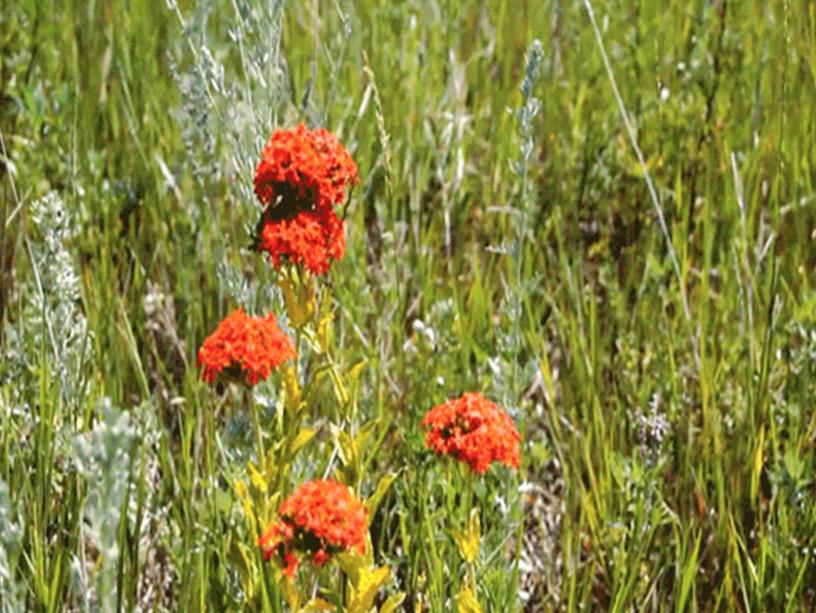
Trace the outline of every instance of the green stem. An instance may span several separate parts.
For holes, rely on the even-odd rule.
[[[248,399],[249,407],[249,411],[251,415],[255,432],[258,457],[259,470],[265,475],[266,470],[266,457],[265,448],[263,442],[263,433],[259,415],[259,407],[254,401],[251,390],[246,393]]]

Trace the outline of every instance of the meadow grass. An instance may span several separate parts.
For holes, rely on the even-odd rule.
[[[362,491],[370,495],[383,475],[394,476],[370,527],[375,557],[392,572],[383,594],[405,591],[404,610],[452,611],[466,573],[450,529],[469,476],[426,451],[420,421],[430,407],[467,390],[480,390],[507,409],[522,431],[522,470],[494,469],[471,486],[482,510],[476,593],[484,611],[637,610],[809,611],[816,608],[814,441],[816,434],[816,184],[816,5],[811,1],[595,0],[596,35],[585,2],[501,0],[363,0],[160,2],[10,0],[0,13],[0,133],[2,140],[0,443],[0,604],[4,610],[284,610],[277,588],[249,598],[250,578],[271,586],[234,489],[255,451],[244,397],[234,389],[212,390],[199,381],[195,352],[223,315],[237,305],[284,310],[268,264],[250,249],[253,163],[272,129],[301,121],[337,132],[361,169],[348,212],[348,250],[330,275],[336,365],[357,372],[355,422],[374,424],[362,460]],[[336,466],[338,449],[328,424],[339,422],[330,376],[317,373],[310,414],[317,435],[292,471],[296,481],[319,477]],[[255,396],[274,423],[277,393],[271,384]]]

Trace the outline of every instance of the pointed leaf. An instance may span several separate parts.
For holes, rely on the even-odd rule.
[[[316,431],[310,428],[302,428],[291,443],[291,455],[293,456],[304,446],[309,443],[316,433]]]
[[[335,557],[341,569],[346,573],[353,584],[357,584],[360,578],[361,572],[368,564],[368,563],[364,556],[358,554],[353,552],[344,552]]]
[[[453,537],[459,547],[461,555],[466,562],[470,564],[474,563],[478,557],[480,548],[480,526],[479,513],[478,509],[474,509],[471,514],[467,529],[463,532],[453,530]]]
[[[379,613],[394,613],[402,603],[405,598],[406,594],[403,592],[399,592],[394,594],[387,599],[379,609]]]
[[[331,430],[333,436],[339,448],[341,459],[344,465],[349,465],[355,462],[355,447],[350,435],[339,428],[332,425]]]
[[[396,478],[396,474],[392,473],[388,473],[382,477],[381,477],[373,494],[368,497],[365,503],[369,513],[369,522],[372,521],[378,507],[393,482]]]
[[[384,566],[374,569],[362,569],[357,583],[354,597],[348,609],[349,613],[367,613],[374,604],[374,600],[379,589],[388,579],[390,572],[388,567]]]
[[[289,607],[294,611],[299,611],[300,597],[294,580],[287,576],[283,576],[281,582],[284,596]]]
[[[257,468],[253,462],[249,461],[247,464],[247,470],[249,474],[251,482],[256,489],[262,493],[267,493],[268,487],[265,478]]]
[[[362,458],[366,447],[371,436],[375,430],[378,423],[377,420],[372,419],[362,426],[354,439],[354,450],[357,458]]]
[[[473,593],[469,588],[465,587],[456,595],[456,600],[459,613],[482,613],[481,606]]]

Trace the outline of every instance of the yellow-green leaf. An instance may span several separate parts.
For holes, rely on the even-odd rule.
[[[348,609],[349,613],[367,613],[373,605],[378,590],[387,580],[389,576],[389,571],[388,567],[384,566],[372,570],[367,568],[361,569],[358,582],[355,587],[355,594]]]
[[[271,483],[275,481],[277,476],[277,459],[279,446],[276,444],[266,451],[266,479],[267,483]]]
[[[331,612],[336,610],[336,606],[321,598],[315,598],[310,601],[301,609],[301,613],[322,612]]]
[[[342,406],[346,406],[349,401],[349,395],[341,376],[336,372],[335,368],[329,368],[328,373],[332,382],[336,398]]]
[[[763,463],[763,458],[765,431],[764,423],[760,428],[758,436],[757,445],[754,454],[753,468],[751,476],[750,494],[752,501],[756,499],[758,495]]]
[[[297,377],[296,369],[287,364],[283,364],[281,369],[286,402],[285,406],[288,411],[293,414],[298,412],[301,406],[302,400],[302,395],[299,383]]]
[[[302,328],[309,320],[315,312],[316,300],[313,283],[310,278],[294,280],[289,278],[281,277],[277,282],[283,293],[289,322],[294,328]]]
[[[349,434],[337,427],[332,425],[331,428],[332,433],[339,447],[341,459],[344,465],[352,464],[356,460],[355,451],[355,446],[353,441]]]
[[[346,573],[353,584],[358,584],[361,572],[368,564],[368,563],[364,556],[353,552],[347,552],[336,555],[335,557],[341,569]]]
[[[247,470],[249,474],[251,482],[256,489],[262,493],[266,493],[268,489],[266,481],[264,477],[254,464],[252,461],[247,463]]]
[[[379,609],[379,613],[393,613],[398,610],[398,608],[404,600],[406,595],[404,592],[399,592],[390,596],[383,604]]]
[[[469,588],[465,587],[456,595],[456,600],[459,613],[482,613],[481,606],[473,593]]]
[[[333,329],[332,325],[333,319],[333,314],[330,310],[329,312],[321,312],[317,328],[317,343],[321,353],[327,353],[331,348],[333,336]]]
[[[369,513],[369,522],[372,521],[378,507],[397,475],[393,473],[388,473],[382,477],[381,477],[373,494],[367,498],[365,503]]]
[[[377,425],[377,420],[372,419],[363,425],[359,430],[354,440],[354,450],[357,458],[362,458],[366,447],[371,436],[375,430]]]
[[[356,382],[368,362],[365,357],[357,362],[349,369],[348,378],[352,383]]]
[[[283,593],[288,605],[294,611],[299,611],[300,597],[295,582],[287,576],[283,576],[281,581]]]
[[[302,428],[291,443],[291,453],[293,456],[315,436],[316,431],[310,428]]]
[[[467,529],[463,532],[455,530],[453,532],[453,537],[459,547],[461,555],[466,562],[470,564],[474,563],[478,557],[480,548],[480,526],[479,513],[478,509],[474,509],[471,514]]]

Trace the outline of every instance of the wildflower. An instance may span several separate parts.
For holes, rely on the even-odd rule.
[[[422,427],[427,429],[425,445],[439,455],[450,455],[458,460],[467,463],[475,473],[484,473],[493,461],[498,462],[509,467],[519,468],[520,462],[519,444],[520,438],[512,419],[494,403],[478,393],[466,393],[460,398],[448,401],[431,409],[422,420]]]
[[[279,521],[270,524],[258,541],[266,561],[275,556],[284,568],[284,573],[291,577],[295,574],[302,557],[311,556],[314,566],[322,566],[329,561],[331,554],[352,549],[362,554],[365,549],[368,511],[364,505],[350,494],[348,487],[332,480],[320,480],[305,483],[282,503],[278,511]]]
[[[351,156],[335,136],[324,129],[308,130],[301,122],[296,129],[278,130],[273,133],[262,154],[262,159],[256,168],[255,179],[255,193],[262,205],[275,207],[282,206],[299,210],[324,210],[343,203],[346,186],[358,181],[357,167]]]
[[[304,264],[313,274],[323,274],[328,270],[332,260],[341,260],[345,250],[345,235],[343,223],[331,209],[323,214],[311,211],[301,211],[290,217],[277,220],[264,220],[261,225],[258,243],[258,248],[269,253],[275,267],[280,267],[283,257],[294,264]]]
[[[275,267],[279,267],[284,259],[296,264],[302,264],[315,274],[325,274],[332,260],[342,259],[345,249],[345,236],[343,222],[337,215],[334,207],[343,203],[346,187],[358,181],[357,167],[350,155],[334,135],[323,129],[307,130],[301,123],[297,128],[290,130],[277,130],[271,137],[263,152],[255,174],[255,193],[264,209],[256,231],[256,247],[269,254]]]
[[[220,374],[230,379],[242,379],[250,386],[268,378],[273,370],[288,359],[295,357],[295,349],[291,339],[278,327],[274,314],[270,313],[263,317],[253,317],[246,314],[242,308],[238,308],[225,318],[204,342],[198,353],[198,366],[203,368],[202,379],[212,384]]]

